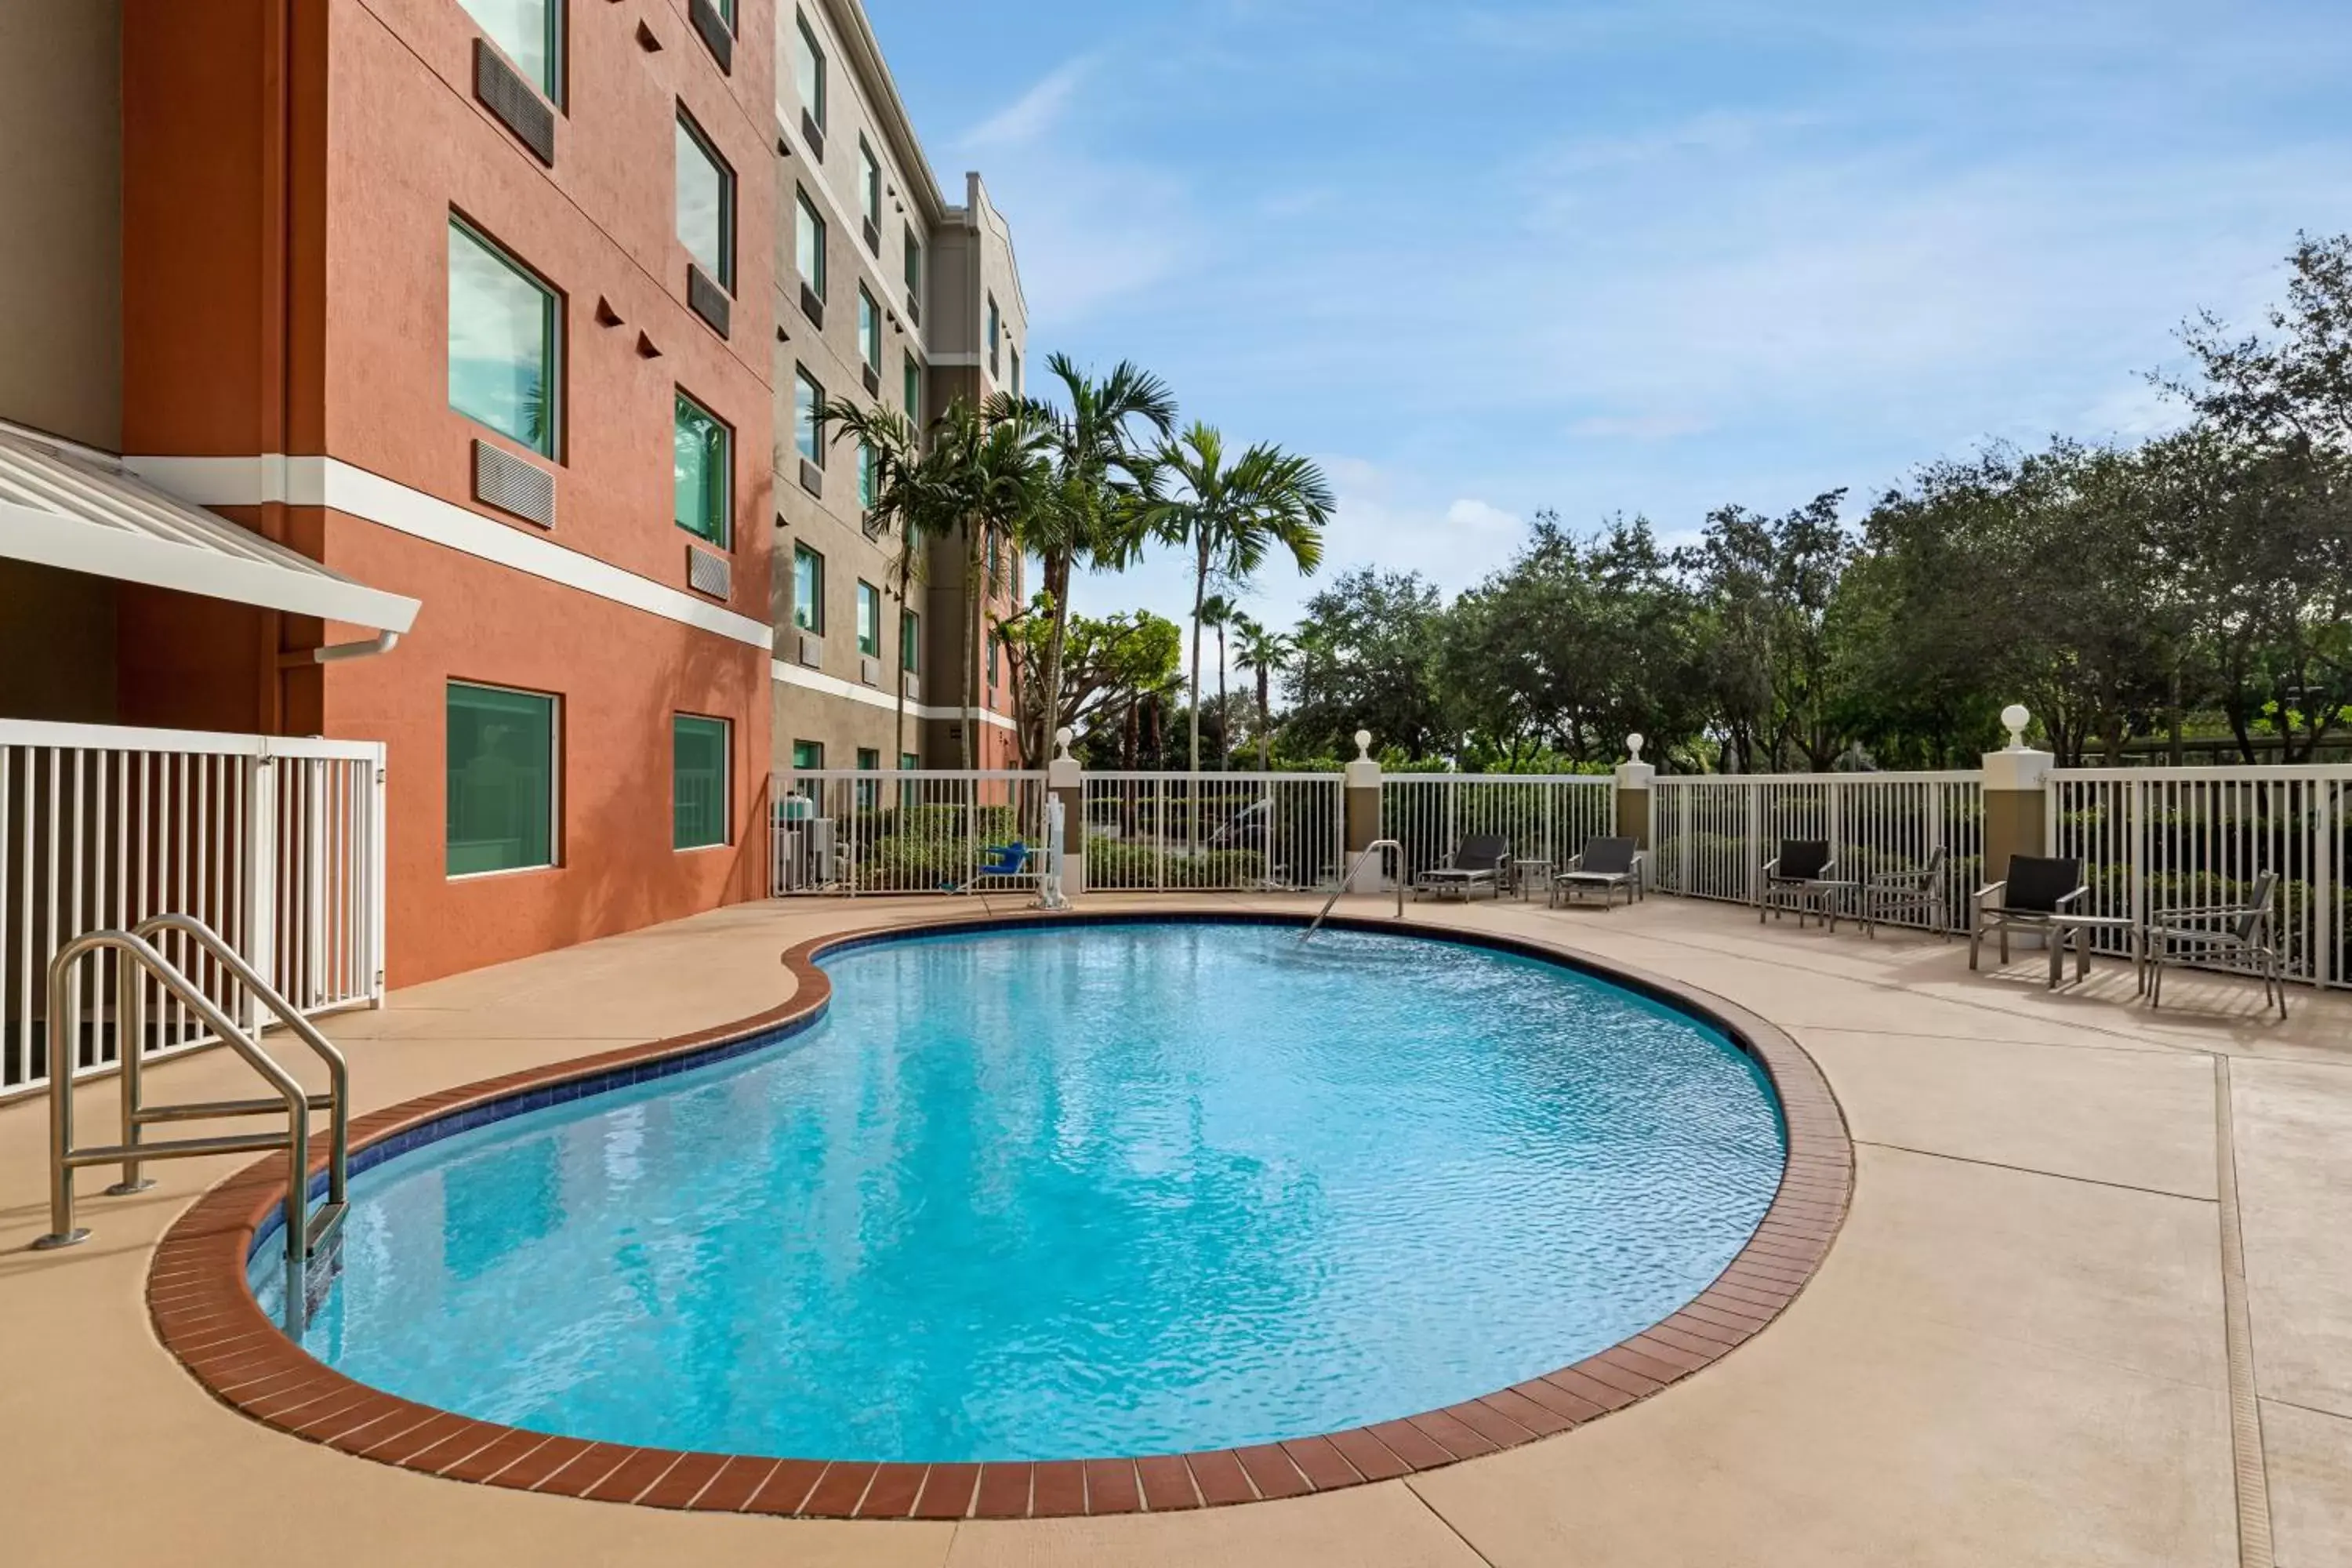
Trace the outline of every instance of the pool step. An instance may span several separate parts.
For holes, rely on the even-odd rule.
[[[320,1205],[311,1212],[306,1226],[305,1241],[306,1256],[315,1258],[323,1247],[337,1240],[349,1208],[348,1202],[331,1201]]]

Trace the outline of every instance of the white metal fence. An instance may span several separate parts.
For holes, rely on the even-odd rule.
[[[1589,839],[1615,833],[1614,781],[1610,775],[1444,774],[1388,774],[1382,780],[1381,837],[1397,839],[1403,846],[1403,875],[1409,882],[1424,870],[1438,867],[1472,835],[1494,835],[1505,840],[1510,859],[1543,859],[1557,865],[1580,853]]]
[[[811,893],[928,893],[963,888],[991,864],[1012,865],[1012,847],[1020,846],[1020,872],[1034,875],[1044,846],[1045,773],[1031,772],[794,770],[778,775],[772,837],[771,889],[777,896]]]
[[[0,1098],[44,1088],[56,1049],[68,1047],[79,1073],[103,1070],[120,1060],[115,1016],[112,954],[79,968],[80,1037],[68,1044],[48,1039],[47,970],[56,948],[89,930],[129,927],[161,911],[190,913],[214,928],[301,1010],[316,1013],[380,999],[383,938],[383,748],[379,744],[0,721]],[[211,1037],[176,1002],[150,1011],[141,1048],[149,1058],[206,1043]],[[237,1017],[252,1016],[250,999],[194,949],[177,952],[168,936],[163,950]]]
[[[1335,886],[1342,871],[1345,835],[1342,780],[1338,774],[1255,773],[1186,773],[1103,772],[1083,775],[1085,885],[1103,890],[1318,890]]]
[[[1969,895],[1981,881],[1983,832],[1981,774],[1974,772],[1801,775],[1671,775],[1653,780],[1651,877],[1660,890],[1691,897],[1747,901],[1756,898],[1761,868],[1790,840],[1821,840],[1832,845],[1839,878],[1855,879],[1925,867],[1938,847],[1946,852],[1941,920],[1926,922],[1949,931],[1967,928]],[[1903,920],[1922,923],[1916,910]]]
[[[2352,766],[2078,769],[2055,771],[2046,785],[2049,852],[2082,860],[2090,912],[2144,920],[2168,908],[2241,902],[2261,872],[2275,872],[2283,963],[2291,977],[2324,985],[2352,984],[2352,923],[2345,908],[2347,816],[2352,816]],[[2095,938],[2112,951],[2127,940],[2120,931],[2098,931]]]

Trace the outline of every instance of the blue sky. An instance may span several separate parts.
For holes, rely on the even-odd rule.
[[[1341,497],[1323,576],[1360,563],[1418,570],[1457,590],[1507,559],[1535,510],[1550,506],[1580,530],[1622,510],[1685,537],[1724,502],[1780,511],[1838,485],[1865,498],[1923,460],[1996,438],[2132,437],[2172,420],[2144,373],[2177,361],[2179,322],[2200,306],[2248,322],[2276,292],[2294,232],[2352,229],[2352,8],[2336,0],[1625,0],[1612,4],[1178,0],[867,0],[877,28],[943,184],[977,167],[1014,226],[1037,363],[1056,348],[1099,367],[1130,356],[1168,378],[1191,416],[1318,457]],[[1081,610],[1189,604],[1181,563],[1167,559],[1080,588]],[[1256,584],[1255,613],[1286,622],[1311,585],[1279,569]]]

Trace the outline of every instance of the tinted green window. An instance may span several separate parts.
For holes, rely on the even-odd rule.
[[[795,544],[793,563],[793,621],[796,627],[821,635],[824,628],[823,603],[824,572],[823,557],[804,545]]]
[[[824,765],[824,745],[820,742],[795,740],[793,744],[793,766],[799,770],[821,770]]]
[[[553,864],[556,700],[553,697],[452,682],[446,690],[446,874],[456,876],[547,866]]]
[[[879,625],[882,610],[882,601],[879,590],[871,584],[860,581],[857,585],[857,640],[859,652],[866,657],[878,658],[880,650]]]
[[[794,63],[795,82],[803,106],[822,131],[826,121],[826,59],[805,17],[795,15],[801,47]]]
[[[879,804],[879,781],[861,781],[856,784],[856,800],[860,807],[871,809]],[[879,772],[881,764],[881,752],[877,749],[859,748],[856,752],[856,768],[863,772]]]
[[[674,519],[678,526],[725,549],[730,547],[731,435],[725,425],[683,393],[676,395],[674,428]]]
[[[877,226],[878,237],[882,181],[878,163],[862,137],[859,142],[860,187],[863,217]]]
[[[899,764],[902,771],[918,771],[919,767],[919,760],[917,753],[901,753]]]
[[[992,377],[1000,373],[999,353],[1001,335],[1001,315],[992,296],[986,300],[986,342],[990,373]]]
[[[922,246],[910,226],[904,232],[903,279],[908,289],[919,295],[921,288],[922,268]]]
[[[676,125],[676,226],[677,237],[707,275],[725,288],[732,289],[734,175],[699,131],[681,110]]]
[[[1021,356],[1017,349],[1008,348],[1009,363],[1009,385],[1012,395],[1016,398],[1023,396],[1023,365]]]
[[[910,352],[905,359],[903,373],[903,401],[905,412],[908,419],[919,426],[922,421],[921,402],[922,381],[920,365]]]
[[[797,196],[795,239],[795,258],[800,278],[821,300],[826,296],[825,250],[825,224],[803,193]]]
[[[725,721],[678,714],[673,720],[673,848],[685,849],[724,844],[728,841],[728,775],[729,726]]]
[[[802,458],[820,468],[824,467],[824,452],[818,415],[824,399],[823,388],[804,371],[795,371],[794,426],[796,450]]]
[[[561,0],[461,0],[461,4],[487,36],[546,97],[560,103],[559,83],[562,54],[561,20],[562,10]]]
[[[861,442],[858,450],[857,479],[859,503],[862,508],[871,510],[876,504],[878,488],[876,454],[870,445]]]
[[[1001,640],[997,633],[992,632],[988,635],[986,646],[987,683],[992,688],[999,684],[1000,675],[1000,658],[999,648]]]
[[[555,452],[560,332],[556,294],[461,222],[453,218],[449,229],[448,400],[455,410],[546,456]]]
[[[902,669],[908,671],[919,670],[919,616],[915,612],[902,610],[900,617],[900,647]]]
[[[859,350],[864,362],[878,373],[882,367],[881,321],[878,307],[861,283],[858,289],[858,305],[857,323]]]

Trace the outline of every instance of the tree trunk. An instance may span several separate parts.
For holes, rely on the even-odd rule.
[[[968,772],[974,770],[979,706],[979,633],[983,599],[980,581],[986,529],[976,525],[968,530],[968,551],[964,585],[963,665],[963,711],[960,726],[962,768]]]
[[[1205,583],[1209,566],[1209,541],[1204,533],[1198,542],[1195,595],[1192,613],[1192,629],[1190,668],[1190,698],[1192,715],[1190,726],[1190,772],[1196,774],[1200,772],[1200,666],[1202,645],[1202,615],[1205,595]]]
[[[1261,665],[1257,672],[1257,693],[1260,725],[1259,748],[1260,772],[1270,773],[1270,710],[1269,693],[1270,675],[1266,668]]]
[[[1062,722],[1063,663],[1068,616],[1068,587],[1072,568],[1071,557],[1058,552],[1048,556],[1043,564],[1045,587],[1053,603],[1041,696],[1045,710],[1045,740],[1049,756]]]
[[[1231,750],[1227,714],[1225,627],[1221,622],[1217,627],[1218,675],[1218,739],[1220,772],[1230,772]]]

